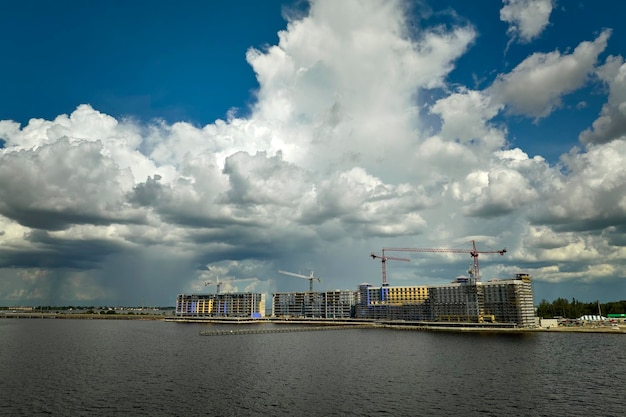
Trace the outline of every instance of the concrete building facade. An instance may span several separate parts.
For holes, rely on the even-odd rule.
[[[425,286],[390,286],[374,287],[369,284],[361,284],[357,292],[357,304],[355,310],[355,317],[360,318],[400,320],[414,320],[423,321],[430,320],[429,287]]]
[[[198,317],[202,316],[209,317],[248,317],[259,318],[265,316],[265,295],[260,293],[226,293],[222,294],[178,294],[176,302],[176,316]]]
[[[272,316],[277,317],[294,317],[317,318],[347,318],[352,317],[355,304],[355,295],[354,291],[344,290],[334,290],[323,292],[286,292],[273,294],[272,309]]]

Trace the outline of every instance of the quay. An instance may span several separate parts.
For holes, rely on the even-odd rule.
[[[153,320],[164,321],[166,316],[159,314],[129,314],[115,313],[117,314],[79,313],[53,312],[2,312],[0,315],[0,319],[71,319],[94,320],[100,320],[104,319],[109,320]]]
[[[307,318],[285,318],[265,317],[261,318],[241,317],[191,317],[169,316],[162,314],[95,314],[55,312],[0,312],[0,319],[42,319],[117,320],[149,320],[184,323],[227,324],[256,326],[258,328],[248,328],[229,330],[204,331],[200,333],[208,335],[282,333],[307,331],[364,328],[372,328],[396,330],[450,332],[521,333],[552,332],[626,334],[626,322],[611,326],[603,325],[555,326],[550,328],[532,327],[519,327],[511,323],[487,323],[433,322],[394,320],[357,319],[353,318],[337,319]],[[265,328],[264,323],[273,323],[281,328]]]
[[[269,329],[265,328],[252,328],[224,330],[208,330],[200,331],[200,336],[213,336],[236,335],[261,334],[278,333],[288,333],[295,332],[314,331],[337,330],[355,329],[369,327],[368,325],[349,325],[345,326],[339,325],[334,326],[318,326],[296,327],[289,327],[273,328]]]

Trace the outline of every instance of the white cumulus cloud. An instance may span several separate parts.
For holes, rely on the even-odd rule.
[[[597,72],[598,76],[609,88],[609,96],[607,102],[603,105],[600,116],[593,123],[592,128],[587,129],[581,133],[580,139],[584,144],[605,143],[618,138],[623,138],[626,133],[626,66],[621,56],[610,56],[604,65],[599,68]]]
[[[450,84],[447,78],[477,37],[471,26],[408,27],[405,1],[312,1],[307,15],[290,20],[276,45],[248,50],[246,58],[258,80],[257,100],[247,117],[231,117],[198,127],[189,123],[143,122],[109,116],[88,105],[78,104],[73,112],[49,120],[32,119],[24,126],[9,120],[0,121],[0,268],[7,281],[0,281],[0,300],[118,300],[122,303],[139,293],[168,304],[178,292],[203,290],[204,280],[230,280],[223,288],[269,292],[303,287],[276,275],[276,270],[314,270],[324,277],[325,288],[352,288],[362,281],[378,281],[381,267],[367,256],[385,246],[422,247],[474,240],[511,250],[482,269],[485,277],[507,270],[502,264],[508,259],[546,281],[581,280],[589,264],[605,265],[609,258],[614,268],[599,268],[600,278],[624,270],[626,239],[626,142],[620,135],[622,121],[618,117],[623,99],[621,58],[611,58],[596,73],[611,88],[607,106],[584,140],[589,146],[583,151],[574,150],[555,167],[539,156],[530,158],[522,147],[510,148],[506,116],[511,113],[537,118],[547,117],[561,104],[561,97],[585,85],[611,33],[605,30],[594,41],[581,43],[570,53],[534,53],[507,74],[500,74],[491,87],[479,92]],[[466,264],[425,257],[408,265],[394,265],[389,275],[406,281],[431,278],[445,282],[462,272]],[[527,18],[513,1],[505,3],[521,38],[534,38],[543,28],[540,17]],[[566,259],[572,274],[563,273]]]
[[[507,106],[509,113],[525,115],[537,119],[547,116],[561,105],[561,99],[564,95],[572,92],[584,85],[590,75],[594,73],[598,55],[605,50],[611,31],[606,29],[592,42],[583,42],[577,46],[571,54],[562,54],[557,51],[546,53],[534,53],[518,65],[509,74],[500,74],[488,90],[494,100]]]
[[[509,24],[508,33],[514,38],[518,38],[522,43],[527,43],[538,37],[548,25],[551,13],[554,7],[553,0],[503,0],[504,7],[500,10],[500,19]]]

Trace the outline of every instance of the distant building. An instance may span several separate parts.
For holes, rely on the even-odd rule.
[[[176,316],[198,317],[202,316],[207,317],[263,317],[265,314],[265,298],[264,294],[258,293],[226,293],[222,294],[178,294],[176,302]]]
[[[8,307],[8,310],[15,312],[31,312],[35,309],[31,306],[14,306],[12,307]]]
[[[548,319],[540,318],[539,321],[539,326],[542,328],[548,329],[553,328],[557,328],[559,323],[558,324],[559,320],[557,319]]]
[[[285,292],[273,294],[272,309],[272,316],[277,317],[294,317],[317,318],[348,318],[353,316],[353,311],[355,304],[355,295],[354,291],[344,290],[334,290],[323,292]]]
[[[583,315],[578,319],[584,323],[599,322],[605,321],[609,319],[606,317],[599,315]]]

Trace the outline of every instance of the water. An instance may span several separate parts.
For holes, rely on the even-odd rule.
[[[7,416],[332,416],[626,416],[626,392],[622,385],[626,366],[623,334],[542,333],[519,335],[451,333],[365,329],[225,336],[200,336],[199,331],[222,325],[169,323],[157,321],[0,319],[0,415]]]

